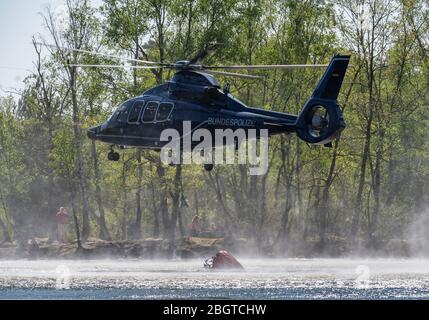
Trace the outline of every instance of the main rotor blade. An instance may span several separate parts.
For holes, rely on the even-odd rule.
[[[220,71],[206,70],[204,69],[200,71],[202,72],[212,74],[227,76],[231,76],[243,78],[258,79],[264,79],[264,77],[263,76],[251,75],[237,73],[225,72]]]
[[[242,69],[246,70],[263,69],[286,69],[307,68],[317,68],[326,67],[329,65],[323,64],[299,64],[295,65],[243,65],[221,66],[203,66],[203,69],[235,69],[239,70]]]
[[[108,68],[122,68],[141,69],[157,69],[164,68],[161,66],[136,66],[118,65],[98,64],[71,64],[68,66],[75,67],[89,67]]]
[[[116,59],[122,61],[133,62],[150,64],[163,65],[163,63],[151,61],[137,59],[120,57],[118,56],[100,52],[92,51],[81,49],[72,48],[58,47],[56,45],[46,44],[40,42],[36,42],[36,44],[48,47],[55,49],[59,49],[68,51],[84,53],[101,56]]]
[[[73,51],[101,56],[108,57],[124,61],[135,62],[139,63],[152,64],[160,65],[162,63],[158,62],[150,61],[137,59],[129,58],[124,58],[109,54],[98,52],[91,51],[80,49],[74,49],[74,48],[69,50]]]
[[[213,54],[220,45],[222,45],[223,44],[216,42],[212,42],[214,43],[209,43],[193,58],[189,61],[189,65],[197,64],[209,55]]]

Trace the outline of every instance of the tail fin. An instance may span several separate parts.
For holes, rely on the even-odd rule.
[[[329,146],[331,141],[335,139],[345,127],[345,124],[339,107],[337,101],[338,95],[351,57],[347,55],[335,55],[332,59],[316,88],[299,115],[296,124],[297,129],[296,131],[298,136],[305,141],[312,144],[322,144]]]
[[[334,56],[324,74],[313,93],[312,98],[317,98],[333,100],[337,100],[338,96],[350,59],[350,55],[338,55]]]

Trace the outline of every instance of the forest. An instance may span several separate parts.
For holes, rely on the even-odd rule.
[[[33,36],[34,66],[32,73],[26,76],[24,90],[0,97],[0,242],[25,241],[34,237],[56,238],[55,214],[62,205],[73,215],[82,244],[90,238],[113,240],[159,238],[171,241],[188,236],[191,220],[195,214],[201,215],[205,228],[213,223],[224,228],[228,237],[247,240],[257,254],[300,255],[308,245],[314,245],[321,254],[329,251],[329,246],[339,241],[346,244],[348,252],[390,252],[393,246],[404,242],[411,248],[429,253],[429,145],[428,141],[429,105],[429,0],[417,0],[102,0],[100,5],[87,0],[65,0],[61,11],[44,7],[40,18],[47,32]],[[248,175],[248,164],[218,165],[209,173],[199,165],[165,166],[156,151],[138,149],[120,149],[120,162],[107,161],[110,146],[87,138],[86,129],[104,122],[120,103],[170,79],[173,75],[172,71],[111,68],[79,68],[69,64],[118,64],[116,59],[68,50],[72,48],[107,53],[127,58],[166,62],[190,59],[210,42],[222,43],[221,48],[205,60],[204,64],[327,64],[335,54],[351,54],[351,61],[338,99],[347,126],[331,148],[307,144],[293,135],[281,135],[270,138],[268,173],[260,176]],[[216,77],[222,85],[229,83],[233,95],[249,106],[297,114],[310,96],[324,69],[257,71],[252,73],[266,76],[264,80]]]

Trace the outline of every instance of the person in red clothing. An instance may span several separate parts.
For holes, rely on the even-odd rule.
[[[67,234],[69,215],[65,209],[64,207],[60,207],[59,211],[56,214],[56,219],[58,227],[58,241],[63,243],[67,242]]]

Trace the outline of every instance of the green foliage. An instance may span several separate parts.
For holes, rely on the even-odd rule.
[[[332,149],[306,145],[295,137],[275,137],[270,140],[270,167],[265,177],[248,177],[248,165],[218,166],[209,175],[198,166],[183,166],[181,179],[177,174],[177,168],[159,167],[159,154],[145,150],[139,162],[135,150],[122,150],[120,162],[112,163],[107,160],[108,145],[96,143],[95,153],[91,141],[83,139],[82,150],[90,207],[92,228],[99,231],[100,206],[96,196],[101,195],[107,227],[114,238],[126,238],[137,215],[137,193],[141,190],[142,236],[161,236],[175,216],[174,200],[178,193],[185,197],[189,206],[180,208],[180,218],[186,232],[194,213],[202,215],[207,226],[211,222],[228,227],[231,234],[253,240],[261,251],[268,247],[292,250],[284,243],[300,244],[305,239],[322,238],[327,235],[364,238],[374,247],[378,240],[388,241],[404,232],[428,202],[428,103],[429,65],[427,39],[429,24],[424,18],[428,11],[422,1],[380,1],[376,7],[371,1],[339,1],[229,0],[145,1],[129,0],[104,0],[100,9],[90,8],[86,1],[78,1],[70,16],[76,24],[91,25],[91,33],[81,35],[83,47],[146,60],[167,61],[190,59],[210,41],[223,42],[223,47],[203,62],[209,64],[256,64],[327,63],[334,53],[351,53],[353,59],[339,97],[348,126]],[[52,94],[47,101],[41,88],[40,74],[28,76],[24,96],[19,106],[11,99],[0,99],[0,188],[3,201],[0,217],[10,215],[18,198],[24,205],[33,199],[28,184],[53,177],[60,201],[74,205],[77,212],[81,210],[78,194],[75,139],[68,81],[59,65],[58,56],[54,54],[43,61],[43,71]],[[171,77],[170,72],[151,70],[128,71],[97,69],[78,69],[76,88],[82,130],[104,121],[119,103]],[[270,71],[265,82],[218,78],[231,83],[233,94],[248,104],[279,111],[297,113],[313,91],[321,72],[313,70]],[[81,54],[74,57],[83,63],[117,63],[113,60]],[[75,27],[63,30],[67,43],[76,43]],[[368,24],[372,15],[384,23]],[[36,158],[30,162],[27,150]],[[39,191],[47,198],[47,188]],[[353,225],[356,221],[357,231],[353,236]],[[142,167],[142,180],[138,178]]]

